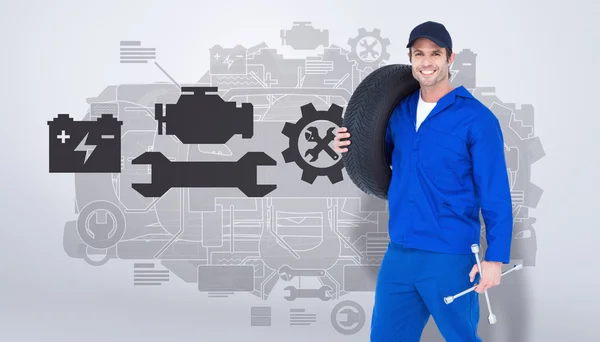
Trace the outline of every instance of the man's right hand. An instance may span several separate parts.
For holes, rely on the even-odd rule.
[[[350,140],[348,139],[344,141],[340,141],[341,139],[345,139],[350,137],[350,133],[347,132],[347,128],[345,127],[340,127],[337,131],[334,141],[335,151],[339,153],[347,152],[348,148],[343,146],[347,146],[350,144]]]

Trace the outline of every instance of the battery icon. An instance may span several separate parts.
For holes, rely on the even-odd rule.
[[[103,114],[95,120],[85,121],[75,121],[67,114],[59,114],[52,121],[48,121],[49,129],[49,173],[121,173],[121,127],[123,123],[110,114]]]

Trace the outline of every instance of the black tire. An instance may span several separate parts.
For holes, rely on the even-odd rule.
[[[419,83],[413,78],[411,65],[395,64],[380,67],[367,76],[358,86],[349,100],[343,120],[343,126],[349,130],[351,143],[348,147],[348,151],[342,154],[343,163],[350,178],[359,189],[368,194],[386,200],[391,177],[391,169],[386,160],[384,148],[384,140],[388,122],[392,112],[398,103],[409,94],[419,89]]]

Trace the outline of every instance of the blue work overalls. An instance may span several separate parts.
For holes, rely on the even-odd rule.
[[[483,260],[509,263],[512,237],[512,207],[502,132],[498,120],[492,112],[461,86],[442,97],[419,128],[415,131],[415,115],[420,92],[416,91],[400,102],[390,117],[386,135],[386,153],[393,170],[388,196],[390,217],[389,224],[390,243],[379,272],[375,294],[375,303],[372,314],[371,342],[419,341],[422,332],[431,314],[444,339],[450,342],[481,341],[477,334],[480,310],[477,292],[473,291],[456,299],[452,304],[446,304],[443,299],[467,289],[478,282],[479,274],[471,284],[469,274],[476,260],[471,251],[471,245],[480,243],[480,209],[486,225],[487,249]]]

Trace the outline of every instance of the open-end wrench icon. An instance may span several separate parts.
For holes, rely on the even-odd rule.
[[[249,197],[264,197],[278,187],[274,184],[257,184],[257,166],[276,166],[276,161],[264,152],[248,152],[237,161],[171,161],[160,152],[144,152],[132,161],[133,165],[148,164],[152,166],[151,183],[139,183],[132,184],[133,189],[145,197],[160,197],[172,188],[196,188],[201,187],[208,188],[223,187],[230,188],[235,187]]]
[[[299,298],[318,298],[323,301],[327,301],[333,298],[329,294],[332,288],[326,285],[316,289],[301,289],[291,285],[284,288],[284,290],[289,290],[289,295],[284,297],[287,301],[293,301]]]
[[[284,265],[279,268],[278,272],[280,276],[280,278],[286,281],[289,281],[295,277],[300,276],[312,276],[321,277],[325,275],[325,271],[317,269],[292,269],[289,265]]]

